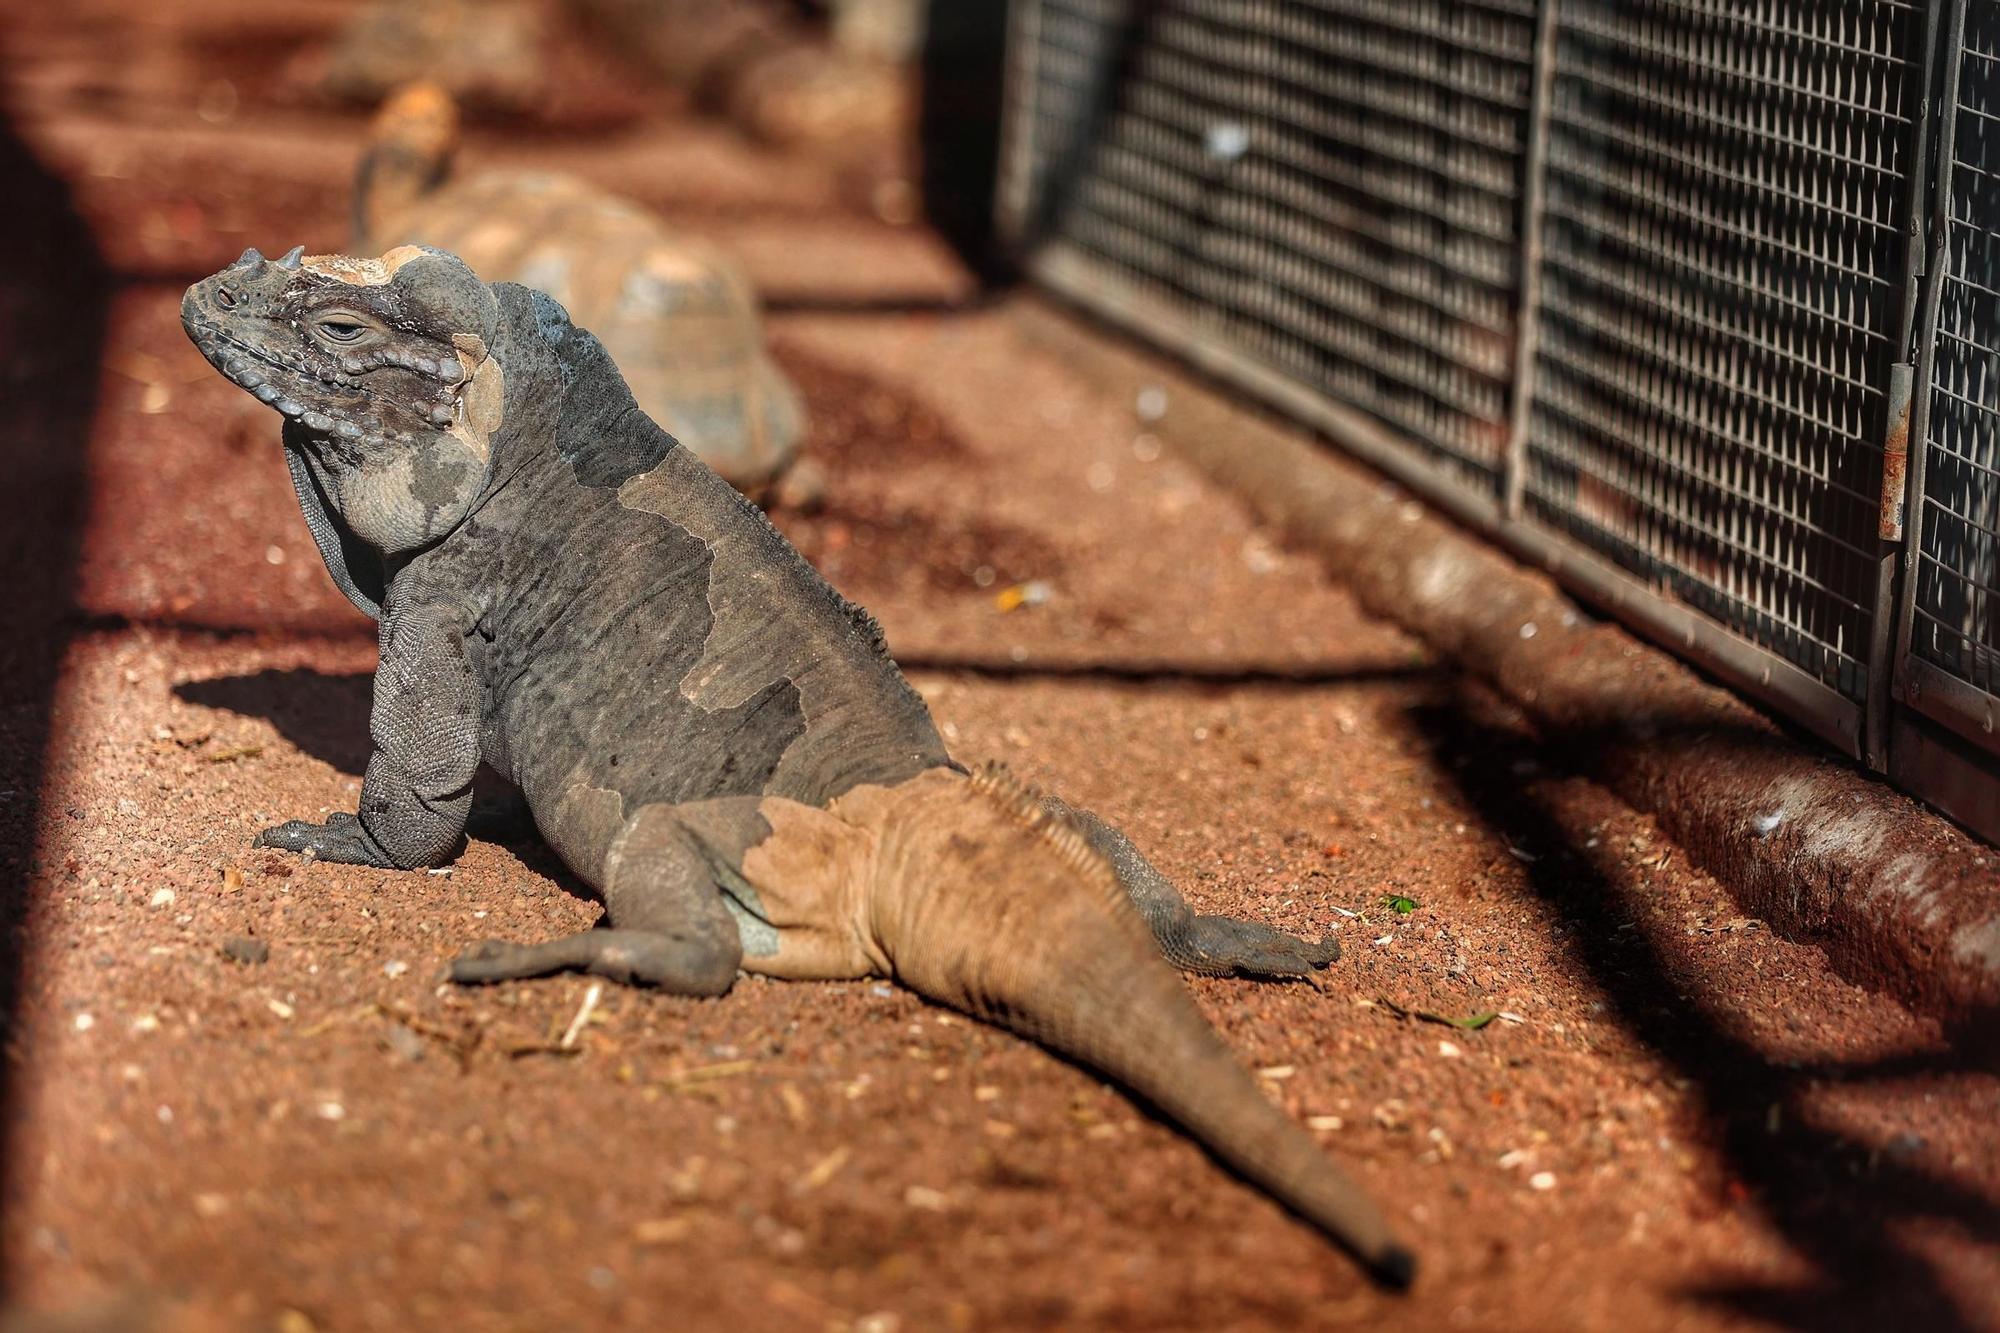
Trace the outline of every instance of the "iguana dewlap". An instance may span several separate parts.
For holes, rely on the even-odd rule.
[[[754,508],[642,413],[602,347],[544,295],[515,285],[484,286],[452,255],[406,247],[374,259],[246,256],[186,294],[184,326],[212,364],[283,415],[285,452],[308,525],[336,583],[381,625],[368,763],[358,814],[268,829],[259,842],[339,861],[409,869],[456,856],[481,761],[520,786],[546,839],[604,898],[609,927],[539,945],[484,944],[453,965],[458,981],[495,981],[575,968],[690,994],[722,994],[741,968],[787,978],[885,977],[1028,1035],[1125,1083],[1243,1175],[1360,1257],[1381,1280],[1407,1282],[1412,1265],[1378,1213],[1244,1074],[1160,958],[1206,972],[1305,975],[1335,954],[1254,923],[1192,915],[1179,895],[1115,829],[989,772],[971,776],[951,762],[924,706],[886,655],[874,623],[832,591]]]

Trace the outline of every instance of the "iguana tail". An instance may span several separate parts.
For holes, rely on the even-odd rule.
[[[444,180],[459,141],[458,107],[440,85],[420,81],[398,89],[382,104],[371,125],[369,145],[357,171],[353,201],[354,253],[371,256],[396,239],[387,235],[387,224]]]
[[[1407,1286],[1414,1273],[1414,1257],[1395,1240],[1384,1217],[1303,1131],[1263,1094],[1200,1014],[1103,858],[1004,772],[990,768],[962,782],[911,787],[913,807],[884,823],[875,885],[868,908],[870,929],[898,979],[919,993],[1020,1033],[1118,1081],[1200,1142],[1212,1155],[1358,1258],[1384,1285]]]

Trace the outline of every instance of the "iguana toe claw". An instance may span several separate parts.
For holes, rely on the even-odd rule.
[[[463,985],[488,984],[535,974],[533,969],[523,969],[521,956],[525,951],[522,947],[509,941],[490,939],[473,944],[458,955],[450,965],[448,975],[452,982]]]

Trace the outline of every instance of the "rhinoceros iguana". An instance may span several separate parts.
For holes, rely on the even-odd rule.
[[[187,291],[182,314],[187,333],[222,374],[283,414],[283,445],[306,519],[335,582],[381,625],[368,762],[357,813],[266,829],[259,842],[333,861],[399,868],[438,866],[457,855],[481,761],[519,785],[546,840],[604,899],[608,926],[548,942],[480,944],[451,966],[458,982],[489,983],[574,969],[696,996],[726,993],[740,969],[789,979],[882,977],[1030,1037],[1116,1080],[1188,1131],[1216,1157],[1358,1257],[1381,1282],[1407,1284],[1414,1264],[1379,1212],[1255,1084],[1204,1020],[1164,960],[1201,972],[1295,977],[1327,965],[1338,952],[1248,921],[1197,915],[1116,829],[991,770],[970,773],[949,756],[925,706],[889,658],[873,620],[834,592],[752,506],[643,413],[602,345],[545,295],[514,284],[486,285],[452,255],[408,246],[374,259],[246,256]]]

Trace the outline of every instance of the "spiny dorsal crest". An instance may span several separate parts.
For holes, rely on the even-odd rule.
[[[1088,843],[1079,829],[1067,818],[1050,810],[1031,786],[1020,781],[999,761],[987,761],[972,771],[969,780],[971,789],[997,806],[1010,819],[1049,847],[1062,863],[1113,896],[1124,896],[1111,863]]]

